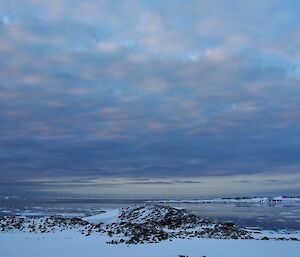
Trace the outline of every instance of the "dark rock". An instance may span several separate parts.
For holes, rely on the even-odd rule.
[[[266,237],[261,238],[261,240],[269,240],[269,238],[265,236]]]

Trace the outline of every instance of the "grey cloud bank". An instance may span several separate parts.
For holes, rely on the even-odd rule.
[[[228,184],[228,190],[251,194],[263,190],[275,192],[299,192],[300,140],[300,57],[299,53],[300,23],[299,17],[300,5],[298,1],[86,1],[7,1],[0,2],[0,163],[1,193],[32,191],[107,194],[117,186],[124,187],[124,192],[133,195],[140,193],[140,186],[148,186],[150,191],[158,185],[162,193],[169,194],[175,188],[184,187],[194,194],[210,194],[215,191],[222,193],[221,178],[230,181],[236,176],[240,177],[237,181]],[[219,191],[199,183],[204,176],[219,180]],[[244,192],[243,187],[249,179],[264,178],[265,188],[258,182],[253,184]],[[62,179],[70,181],[63,186],[44,182]],[[275,183],[275,179],[283,173],[286,178]],[[122,181],[116,186],[113,182],[114,178]],[[294,182],[291,188],[287,186],[293,177]]]

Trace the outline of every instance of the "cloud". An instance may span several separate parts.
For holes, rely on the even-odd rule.
[[[103,41],[98,43],[96,49],[97,47],[97,50],[101,53],[107,54],[111,54],[116,53],[119,49],[120,47],[118,43],[114,42],[107,42]]]
[[[215,62],[224,62],[226,61],[228,57],[227,58],[227,53],[223,50],[216,48],[212,49],[207,49],[204,54],[206,58],[210,61]]]
[[[133,178],[116,178],[78,177],[74,176],[70,177],[65,177],[59,180],[50,177],[42,179],[13,181],[1,181],[0,194],[9,195],[12,189],[14,189],[14,195],[20,195],[23,191],[23,196],[36,197],[37,192],[40,197],[58,196],[63,197],[71,195],[80,197],[85,196],[91,196],[122,197],[127,196],[134,197],[158,197],[162,198],[189,197],[193,197],[197,196],[208,197],[225,196],[230,197],[243,195],[248,196],[279,195],[280,193],[291,194],[295,193],[299,187],[300,176],[296,174],[287,174],[283,175],[263,173],[262,174],[250,175],[220,176],[216,177],[206,176],[201,176],[201,182],[198,177],[192,177],[191,180],[183,180],[177,177],[164,178],[159,180],[144,178],[137,179]],[[252,191],[255,186],[256,192]]]
[[[185,180],[178,180],[174,181],[177,183],[188,184],[200,184],[205,182],[199,181]]]
[[[150,178],[149,186],[166,177],[179,177],[171,182],[162,181],[167,187],[172,184],[200,186],[201,177],[195,183],[187,177],[200,176],[233,176],[237,174],[259,174],[273,170],[277,175],[286,170],[293,174],[299,167],[299,108],[300,96],[298,69],[299,4],[293,2],[284,5],[270,1],[247,1],[237,4],[235,0],[221,5],[219,1],[192,1],[183,5],[181,1],[164,2],[158,1],[87,1],[75,5],[73,1],[5,1],[0,3],[0,62],[0,149],[0,178],[29,179],[40,179],[50,176],[88,176]],[[181,10],[175,14],[174,9]]]
[[[129,182],[126,184],[133,185],[168,185],[173,184],[172,182],[162,181],[147,181],[143,182],[139,181],[140,182]]]

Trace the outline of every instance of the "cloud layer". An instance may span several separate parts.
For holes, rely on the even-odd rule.
[[[106,1],[36,0],[10,1],[0,2],[0,179],[7,185],[5,192],[19,183],[30,180],[34,191],[36,179],[69,177],[74,183],[82,177],[103,178],[151,178],[152,184],[162,178],[179,178],[209,176],[258,175],[267,173],[276,175],[285,172],[293,175],[299,171],[300,130],[300,22],[299,17],[300,5],[298,1],[238,1],[230,0],[225,2],[200,0],[194,1]],[[282,190],[278,182],[277,189]]]

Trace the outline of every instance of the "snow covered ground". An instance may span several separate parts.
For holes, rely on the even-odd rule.
[[[300,257],[300,231],[277,230],[271,231],[240,228],[232,224],[218,224],[210,222],[183,210],[166,206],[148,205],[135,205],[119,209],[111,209],[85,218],[35,217],[9,216],[0,218],[0,257],[149,257],[178,257],[179,255],[193,257],[277,257]],[[235,240],[229,238],[236,238]]]
[[[114,223],[112,222],[117,222],[120,214],[120,210],[118,209],[113,209],[109,210],[106,210],[105,212],[95,215],[83,218],[82,219],[82,220],[87,221],[93,224],[99,224],[100,222],[105,224]]]
[[[165,241],[155,244],[129,245],[123,244],[115,245],[105,244],[108,239],[106,236],[92,235],[87,237],[70,231],[42,234],[16,232],[0,233],[0,256],[3,257],[102,257],[178,257],[178,255],[185,255],[191,257],[200,257],[204,256],[211,257],[300,257],[300,243],[292,241],[281,241],[241,240],[191,239],[176,239],[172,241]]]

